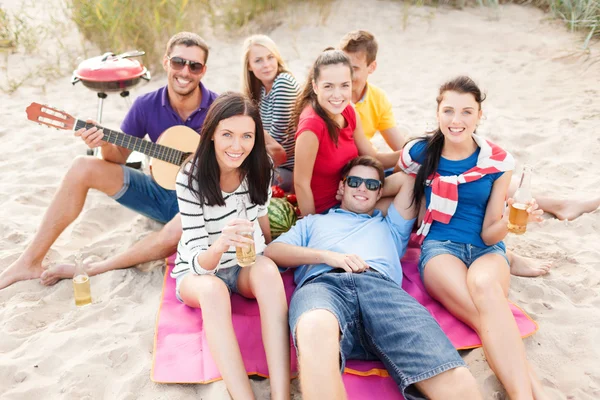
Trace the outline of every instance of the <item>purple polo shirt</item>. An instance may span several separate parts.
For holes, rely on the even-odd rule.
[[[121,125],[121,130],[125,133],[142,139],[147,134],[152,142],[156,142],[159,136],[166,130],[171,127],[178,125],[184,125],[191,128],[199,133],[204,122],[208,109],[218,95],[207,89],[201,82],[199,86],[202,94],[201,104],[198,109],[194,111],[186,121],[182,121],[180,117],[172,107],[169,101],[167,87],[163,87],[155,91],[139,96],[135,101]]]

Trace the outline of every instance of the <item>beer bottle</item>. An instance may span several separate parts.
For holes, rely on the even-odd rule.
[[[531,185],[532,167],[529,165],[525,165],[521,175],[518,188],[513,197],[514,201],[510,208],[508,227],[509,232],[520,235],[525,233],[529,216],[526,211],[532,198],[531,191]]]
[[[76,263],[73,278],[73,282],[75,302],[76,306],[83,306],[91,303],[92,301],[91,296],[90,279],[84,268],[82,255],[78,254],[76,257]]]
[[[236,247],[236,255],[238,263],[241,267],[246,267],[251,265],[255,263],[256,259],[255,247],[254,243],[241,247]],[[248,220],[246,205],[243,200],[242,196],[237,196],[237,218],[242,219]],[[240,235],[253,240],[253,231],[247,232],[240,232]]]

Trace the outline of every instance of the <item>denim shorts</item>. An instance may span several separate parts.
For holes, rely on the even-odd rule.
[[[147,217],[162,223],[168,223],[179,212],[176,191],[164,189],[150,176],[138,170],[123,165],[124,182],[123,186],[112,198],[122,205],[135,211]]]
[[[508,265],[509,263],[504,246],[499,243],[488,247],[479,247],[469,244],[454,242],[449,240],[445,241],[431,240],[425,240],[421,248],[421,253],[419,263],[419,272],[422,280],[423,278],[423,272],[428,262],[434,257],[439,255],[448,254],[453,255],[461,261],[469,268],[473,262],[483,255],[490,254],[499,254],[505,259]]]
[[[235,266],[218,270],[214,276],[215,276],[223,281],[228,289],[230,294],[233,293],[239,293],[237,285],[238,278],[242,267],[235,265]],[[185,276],[189,275],[193,272],[189,269],[187,272],[181,274],[176,277],[176,296],[179,301],[183,303],[183,301],[180,295],[180,286]]]
[[[465,363],[438,324],[427,310],[390,278],[373,270],[356,274],[333,271],[322,274],[306,282],[296,290],[292,297],[289,310],[289,321],[294,343],[298,352],[296,327],[302,314],[317,309],[329,310],[337,318],[340,328],[340,367],[342,372],[348,359],[365,360],[380,360],[407,399],[423,399],[414,386],[416,383],[457,367],[464,367]]]

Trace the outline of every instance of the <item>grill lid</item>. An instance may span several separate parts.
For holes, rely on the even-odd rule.
[[[133,51],[117,55],[108,52],[100,56],[88,59],[81,62],[75,71],[73,71],[73,80],[78,80],[94,82],[117,82],[141,77],[147,73],[147,70],[139,61],[130,59],[129,57],[136,57],[145,54],[143,51]]]

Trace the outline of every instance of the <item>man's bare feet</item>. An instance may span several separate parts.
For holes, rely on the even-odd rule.
[[[0,290],[9,286],[16,282],[26,280],[39,278],[43,271],[41,261],[33,261],[26,260],[21,256],[4,270],[0,274]]]
[[[69,279],[73,278],[75,268],[75,264],[57,264],[44,269],[44,270],[40,277],[40,281],[43,285],[47,286],[51,286],[55,284],[59,281],[63,279]]]
[[[583,200],[578,199],[576,200],[573,199],[565,200],[556,205],[555,209],[551,210],[544,210],[550,212],[555,215],[558,220],[572,220],[577,218],[583,214],[593,212],[600,207],[600,197]]]
[[[533,258],[521,256],[513,253],[510,262],[510,272],[512,275],[526,277],[535,277],[547,274],[553,264],[549,261],[543,261],[537,260]]]

